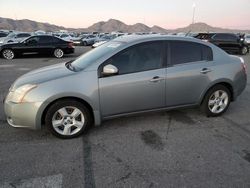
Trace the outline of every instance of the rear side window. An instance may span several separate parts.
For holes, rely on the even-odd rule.
[[[53,42],[53,38],[50,36],[40,36],[39,43],[49,43]]]
[[[62,40],[56,37],[53,37],[53,42],[57,43],[61,43],[62,41]]]
[[[202,49],[202,60],[208,61],[212,61],[213,60],[213,56],[212,49],[210,47],[203,45],[201,45]]]
[[[216,40],[227,41],[237,41],[237,36],[236,36],[232,34],[217,34],[212,38]]]
[[[170,46],[171,64],[174,65],[201,61],[211,61],[213,58],[213,56],[211,48],[207,46],[197,43],[192,42],[180,41],[172,41],[174,42],[170,42]]]
[[[9,34],[4,33],[0,33],[0,37],[5,37]]]

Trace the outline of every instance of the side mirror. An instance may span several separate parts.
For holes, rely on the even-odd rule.
[[[103,68],[102,75],[104,76],[108,76],[118,74],[118,68],[113,65],[109,64],[107,66],[106,64]]]

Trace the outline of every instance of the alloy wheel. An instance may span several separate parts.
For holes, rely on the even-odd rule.
[[[242,53],[243,55],[247,54],[248,50],[246,46],[245,45],[242,49]]]
[[[61,49],[55,49],[54,54],[55,57],[59,58],[63,57],[64,53]]]
[[[2,54],[4,58],[9,60],[14,58],[14,52],[12,50],[6,49],[8,50],[4,50],[2,53]]]
[[[82,111],[79,109],[75,107],[71,106],[67,106],[60,109],[55,112],[52,118],[52,124],[53,128],[58,134],[66,136],[74,135],[78,133],[82,130],[83,127],[85,122],[85,118]]]
[[[226,92],[222,90],[218,90],[214,92],[210,97],[208,101],[208,107],[211,112],[215,114],[218,114],[224,111],[227,107],[229,103],[229,97],[227,93],[228,92]]]

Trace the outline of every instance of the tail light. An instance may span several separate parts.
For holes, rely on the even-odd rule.
[[[69,48],[74,48],[73,43],[74,42],[69,42],[68,45]]]
[[[241,62],[243,71],[245,72],[246,75],[247,73],[247,64],[245,63],[243,58],[241,56],[240,58]]]

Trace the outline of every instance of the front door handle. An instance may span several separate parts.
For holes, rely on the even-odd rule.
[[[165,79],[164,77],[154,76],[156,77],[154,77],[149,81],[152,82],[158,82]]]
[[[207,68],[203,68],[200,72],[200,73],[205,74],[212,71],[211,69]]]

